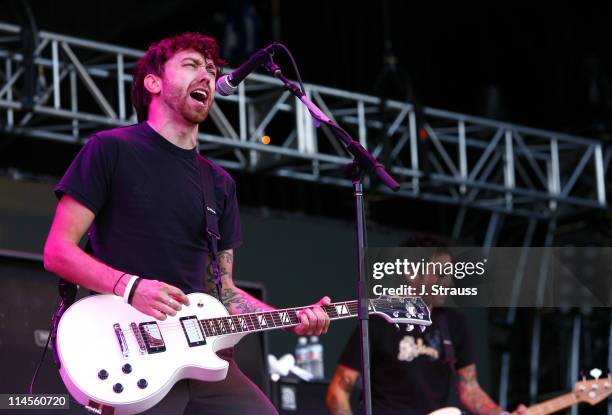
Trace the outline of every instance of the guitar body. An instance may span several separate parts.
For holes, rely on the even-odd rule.
[[[428,414],[429,415],[461,415],[461,410],[455,407],[445,407],[434,411]]]
[[[56,348],[61,362],[60,374],[71,395],[81,404],[96,408],[102,405],[112,407],[116,415],[139,413],[153,406],[163,398],[177,381],[186,378],[208,381],[221,381],[227,376],[228,362],[216,356],[215,352],[234,345],[247,333],[233,333],[216,336],[206,336],[204,345],[192,331],[191,345],[187,332],[194,329],[194,321],[227,316],[228,312],[218,300],[206,294],[195,293],[189,295],[190,306],[183,306],[181,311],[163,321],[157,321],[123,302],[120,297],[109,295],[98,295],[87,297],[73,304],[63,315],[58,328]],[[187,324],[181,323],[181,317],[187,318]],[[124,342],[126,351],[121,351]],[[116,330],[116,323],[121,331]],[[131,326],[133,322],[137,331]],[[123,332],[123,340],[119,334]]]

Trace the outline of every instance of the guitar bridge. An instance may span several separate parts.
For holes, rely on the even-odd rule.
[[[129,356],[129,352],[128,345],[120,325],[119,323],[115,323],[113,326],[119,345],[122,354],[124,358],[128,358]]]

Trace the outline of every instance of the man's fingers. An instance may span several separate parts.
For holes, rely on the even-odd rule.
[[[165,303],[170,307],[177,311],[180,311],[182,308],[181,303],[173,298],[174,297],[168,297],[168,298]]]
[[[307,333],[310,328],[310,324],[309,319],[307,315],[304,311],[302,311],[298,313],[298,317],[301,323],[297,326],[296,327],[296,333],[301,335],[302,334],[307,334]]]
[[[324,323],[323,334],[326,334],[328,331],[331,321],[328,314],[326,313],[325,312],[324,319]]]
[[[157,310],[154,309],[152,313],[150,314],[154,317],[159,320],[165,320],[167,316],[163,313],[161,311]]]
[[[323,331],[325,329],[326,323],[326,314],[322,309],[321,307],[313,307],[312,310],[315,316],[316,320],[316,327],[314,330],[314,334],[316,335],[320,335]]]
[[[312,308],[307,308],[302,310],[302,313],[306,315],[308,319],[308,327],[306,331],[306,334],[311,335],[315,333],[318,329],[318,324],[319,324],[317,315],[315,313]]]
[[[163,313],[167,315],[174,316],[176,315],[176,310],[173,308],[167,305],[163,302],[159,302],[161,303],[158,303],[156,308]]]
[[[331,300],[330,297],[326,296],[323,296],[317,303],[317,305],[327,305],[331,304]]]
[[[186,294],[183,293],[183,291],[176,287],[166,284],[167,293],[177,301],[188,306],[189,304],[189,300]]]

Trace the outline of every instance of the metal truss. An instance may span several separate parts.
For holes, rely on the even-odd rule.
[[[385,164],[402,185],[396,195],[486,210],[499,214],[516,214],[538,219],[549,219],[558,213],[577,208],[607,209],[606,182],[612,152],[599,141],[429,108],[418,114],[411,104],[316,85],[306,84],[308,96],[329,116],[348,131]],[[130,103],[131,71],[142,51],[46,32],[39,32],[39,43],[34,54],[37,73],[35,104],[31,111],[23,107],[19,78],[24,74],[23,57],[19,48],[20,27],[0,22],[0,127],[4,132],[61,141],[81,143],[94,131],[134,123],[136,119]],[[307,111],[271,77],[253,74],[239,88],[236,96],[217,97],[208,121],[201,126],[201,148],[208,157],[227,168],[263,172],[296,179],[345,186],[352,184],[340,174],[340,169],[350,161],[348,154],[325,127],[317,129]],[[271,136],[271,143],[265,146],[260,139],[265,135]],[[378,186],[380,192],[388,191]]]

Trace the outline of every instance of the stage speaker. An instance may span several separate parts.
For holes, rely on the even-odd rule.
[[[57,277],[45,271],[40,256],[9,251],[0,251],[0,291],[3,297],[0,306],[0,393],[27,393],[33,373],[39,361],[51,327],[51,317],[59,302],[57,291]],[[244,337],[236,347],[234,356],[239,366],[247,376],[269,396],[270,391],[267,372],[267,334],[263,332]],[[34,387],[34,393],[67,393],[52,357],[52,351],[48,350]],[[261,284],[243,282],[238,281],[236,285],[265,302],[265,291]],[[87,295],[90,290],[80,289],[77,298]],[[76,409],[65,414],[84,413]]]

